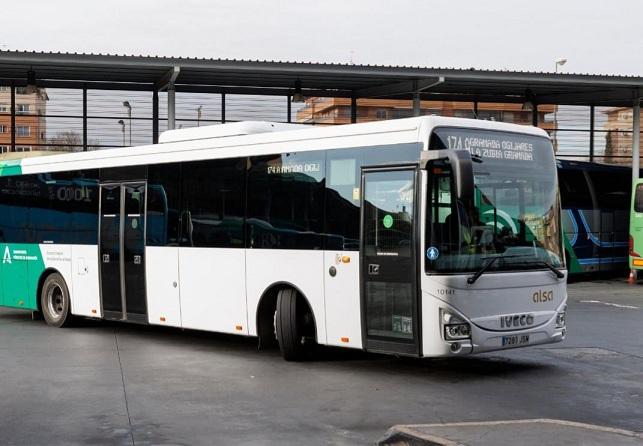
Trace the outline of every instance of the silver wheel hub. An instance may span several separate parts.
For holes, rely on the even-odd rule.
[[[64,313],[64,294],[62,289],[59,284],[53,283],[48,287],[46,296],[46,300],[49,312],[52,317],[56,319],[60,319]]]

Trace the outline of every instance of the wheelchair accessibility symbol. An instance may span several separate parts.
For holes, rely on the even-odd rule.
[[[437,248],[435,247],[429,247],[426,252],[426,254],[427,258],[431,261],[435,261],[439,256],[439,252]]]

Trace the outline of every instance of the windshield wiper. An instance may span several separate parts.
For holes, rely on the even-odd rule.
[[[517,255],[496,256],[483,258],[481,259],[485,260],[489,259],[489,261],[485,264],[473,275],[467,278],[467,283],[470,285],[475,283],[479,279],[481,275],[485,273],[487,269],[493,265],[498,259],[514,258],[523,257],[528,257],[532,255],[517,254]]]
[[[545,261],[537,261],[532,263],[542,265],[549,269],[555,274],[558,279],[561,279],[565,277],[564,273],[555,267],[550,263]]]

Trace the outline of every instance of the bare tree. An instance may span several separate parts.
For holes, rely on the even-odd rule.
[[[63,131],[58,133],[52,138],[48,140],[49,150],[73,152],[83,151],[83,144],[82,137],[78,132],[70,131]],[[93,140],[88,140],[88,150],[96,150],[100,144],[99,141]]]

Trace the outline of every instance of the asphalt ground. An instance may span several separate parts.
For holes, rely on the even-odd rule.
[[[254,339],[172,329],[93,321],[84,321],[69,329],[51,329],[42,321],[32,321],[30,313],[0,308],[0,445],[151,444],[211,445],[216,444],[374,444],[393,425],[550,418],[591,424],[643,432],[643,285],[628,285],[622,280],[580,282],[569,286],[568,337],[562,344],[493,353],[454,360],[413,360],[338,349],[320,349],[315,360],[299,363],[284,362],[277,350],[259,351]]]

